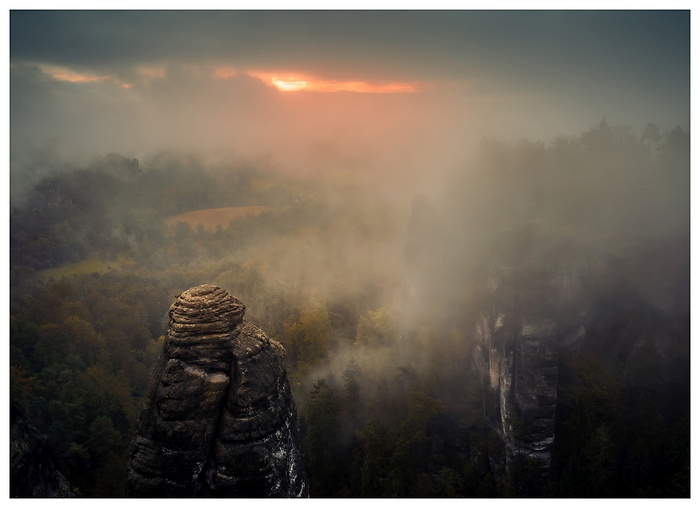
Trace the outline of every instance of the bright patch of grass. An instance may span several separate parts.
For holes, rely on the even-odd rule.
[[[73,263],[67,263],[58,267],[43,270],[39,272],[40,276],[46,279],[52,278],[57,279],[64,277],[69,277],[78,274],[83,274],[96,272],[102,274],[114,270],[122,269],[135,263],[132,259],[124,255],[117,256],[116,259],[109,260],[103,259],[96,254],[92,254],[87,259]]]
[[[215,231],[217,224],[224,228],[233,220],[240,217],[251,216],[256,216],[272,208],[260,205],[258,206],[227,207],[221,208],[213,208],[193,211],[166,218],[165,222],[169,225],[175,224],[179,222],[187,222],[194,230],[201,223],[207,231]]]

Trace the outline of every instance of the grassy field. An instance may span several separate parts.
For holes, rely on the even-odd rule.
[[[170,217],[165,220],[168,225],[175,224],[179,222],[186,222],[194,229],[201,223],[207,231],[213,232],[218,224],[223,228],[236,218],[247,216],[255,216],[271,209],[269,206],[244,206],[242,207],[235,207],[215,208],[199,210],[189,212]]]
[[[173,216],[166,219],[166,224],[171,225],[180,222],[187,222],[194,230],[200,223],[210,232],[215,231],[217,225],[225,227],[233,220],[240,217],[258,215],[272,208],[267,206],[245,206],[243,207],[234,207],[216,208],[199,210]],[[110,271],[128,268],[134,261],[126,256],[120,255],[113,259],[106,259],[95,252],[88,258],[78,262],[65,264],[59,267],[47,269],[40,271],[40,276],[47,281],[49,278],[58,279],[78,274],[83,274],[96,272],[102,274]]]
[[[123,255],[111,260],[102,259],[98,254],[94,254],[86,259],[78,262],[65,264],[59,267],[43,270],[39,272],[41,277],[45,279],[53,278],[54,279],[59,279],[63,277],[69,277],[73,275],[97,272],[101,274],[108,272],[112,270],[125,268],[134,263],[133,260]]]

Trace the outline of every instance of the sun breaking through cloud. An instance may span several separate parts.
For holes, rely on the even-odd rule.
[[[377,94],[384,93],[415,93],[419,91],[419,87],[415,84],[402,82],[385,82],[351,81],[322,80],[306,76],[292,75],[281,77],[280,75],[269,73],[254,72],[249,74],[276,88],[277,90],[285,92],[303,91],[310,92],[344,92],[367,93]]]

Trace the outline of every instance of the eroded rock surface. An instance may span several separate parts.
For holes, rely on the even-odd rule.
[[[513,408],[515,413],[512,417],[516,428],[511,441],[515,453],[538,459],[542,465],[549,467],[551,460],[551,453],[555,435],[555,415],[557,399],[558,359],[557,339],[558,327],[556,323],[550,320],[528,321],[521,327],[514,353],[516,370],[513,388]]]
[[[56,467],[56,459],[47,443],[47,437],[34,427],[28,423],[11,408],[10,449],[10,498],[52,498],[77,497],[70,483]]]
[[[555,438],[557,395],[559,372],[559,346],[558,339],[562,333],[561,327],[556,321],[544,318],[522,318],[519,327],[512,316],[503,313],[493,316],[482,313],[477,320],[476,335],[478,340],[475,349],[475,367],[481,375],[485,398],[484,405],[484,418],[500,437],[503,447],[490,453],[491,472],[498,482],[512,471],[513,464],[528,458],[532,472],[539,471],[531,480],[539,486],[529,485],[530,493],[542,488],[550,469]]]
[[[282,360],[284,348],[244,319],[245,305],[220,287],[204,284],[182,293],[170,308],[170,326],[161,357],[151,373],[148,399],[140,420],[127,470],[126,495],[136,497],[289,497],[307,496],[307,485],[299,445],[296,410]]]

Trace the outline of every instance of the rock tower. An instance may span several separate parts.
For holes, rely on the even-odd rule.
[[[170,324],[161,356],[151,372],[147,400],[141,416],[127,469],[126,495],[133,497],[288,497],[307,496],[308,489],[299,446],[296,409],[282,361],[285,349],[243,318],[245,305],[223,289],[212,285],[202,285],[187,290],[178,297],[169,310]]]

